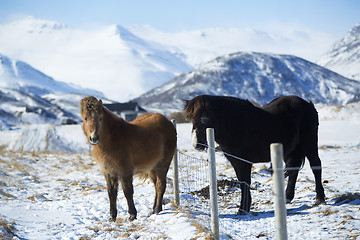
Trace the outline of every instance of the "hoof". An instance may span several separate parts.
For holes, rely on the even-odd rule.
[[[325,199],[316,199],[315,204],[316,205],[325,204],[325,202],[326,204]]]
[[[153,214],[157,214],[161,212],[162,210],[162,206],[158,207],[154,207],[152,213]]]
[[[248,213],[248,212],[242,209],[239,209],[236,215],[247,215]]]
[[[155,211],[157,210],[153,210],[152,213],[153,214],[158,214],[162,211],[161,210],[159,211],[160,210]]]
[[[286,199],[286,204],[290,204],[292,200],[287,198]]]
[[[134,221],[136,218],[136,216],[134,215],[130,215],[129,219],[130,221]]]

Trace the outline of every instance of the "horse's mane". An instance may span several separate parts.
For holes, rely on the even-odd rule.
[[[185,103],[184,110],[184,114],[186,119],[189,120],[193,118],[198,115],[198,112],[204,107],[206,99],[205,100],[206,96],[204,95],[200,95],[202,96],[198,96],[190,100],[186,100]]]
[[[102,101],[92,96],[88,96],[81,100],[80,104],[81,108],[81,113],[87,112],[91,114],[92,113],[98,114],[99,113],[102,111],[112,118],[125,121],[118,115],[112,112],[106,107],[102,104]]]
[[[91,113],[92,112],[99,112],[101,109],[102,104],[99,104],[99,102],[96,98],[92,96],[88,96],[88,97],[83,98],[80,103],[81,109],[81,113],[87,112]]]
[[[200,95],[190,100],[185,101],[184,111],[184,115],[187,120],[193,119],[204,109],[207,105],[215,103],[215,102],[223,105],[223,107],[228,108],[233,108],[234,103],[235,104],[237,108],[241,107],[254,107],[254,105],[250,102],[248,100],[244,100],[239,98],[224,96],[223,96],[222,96]]]

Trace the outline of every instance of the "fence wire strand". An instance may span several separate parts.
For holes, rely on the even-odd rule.
[[[231,154],[223,151],[221,149],[221,152],[225,155],[223,156],[228,156],[238,160],[252,165],[255,163],[248,160]],[[299,167],[286,167],[286,166],[282,169],[285,171],[299,171],[303,168],[303,164]],[[322,170],[322,166],[310,166],[312,170],[313,171],[318,170]],[[201,145],[205,147],[206,149],[211,148],[211,147],[206,144],[198,143],[196,144]],[[220,151],[218,149],[214,148],[216,151]],[[269,150],[270,152],[270,147]],[[278,170],[280,169],[275,169]]]

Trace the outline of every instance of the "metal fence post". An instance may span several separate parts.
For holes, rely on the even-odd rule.
[[[173,157],[173,178],[174,196],[174,201],[176,205],[176,206],[180,206],[179,188],[179,184],[178,169],[178,163],[177,150],[177,146],[176,148]],[[176,130],[176,121],[173,119],[171,120]]]
[[[275,200],[274,198],[275,209],[276,237],[277,239],[282,240],[287,240],[287,225],[286,221],[287,213],[286,209],[284,180],[283,157],[283,148],[282,144],[278,143],[274,143],[270,145],[271,160],[273,167],[273,178],[274,190]]]
[[[209,189],[210,195],[211,217],[211,229],[213,236],[214,239],[218,240],[219,238],[219,223],[218,212],[217,191],[216,166],[215,155],[215,150],[214,129],[210,128],[209,127],[206,131],[207,135],[208,149],[208,154],[210,166],[209,168],[210,184]]]

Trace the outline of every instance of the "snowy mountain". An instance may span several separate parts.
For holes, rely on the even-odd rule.
[[[349,78],[359,80],[360,82],[360,23],[352,28],[347,34],[344,38],[334,44],[330,50],[318,61],[318,64],[325,67],[330,69]]]
[[[318,59],[320,55],[328,49],[335,40],[334,36],[324,33],[311,31],[306,29],[285,29],[281,32],[275,32],[242,28],[211,28],[173,33],[165,33],[144,25],[125,27],[116,24],[105,26],[99,26],[86,29],[80,29],[56,22],[28,17],[11,23],[0,25],[0,52],[4,54],[32,64],[36,69],[61,81],[76,84],[83,87],[96,89],[104,93],[106,97],[119,101],[127,101],[163,84],[184,72],[188,72],[214,58],[235,52],[244,51],[269,52],[279,54],[292,54],[308,59]]]
[[[25,62],[12,59],[4,55],[0,54],[0,87],[14,89],[33,95],[42,96],[46,94],[55,93],[74,93],[86,95],[93,95],[103,97],[102,93],[98,91],[90,89],[84,89],[80,87],[62,82],[57,81],[34,68]]]
[[[299,56],[303,58],[311,60],[318,59],[333,43],[336,39],[331,35],[324,33],[311,31],[307,29],[285,29],[281,32],[276,31],[246,28],[208,28],[191,31],[187,31],[171,33],[167,32],[162,32],[147,25],[135,25],[128,27],[129,31],[144,39],[157,42],[163,45],[172,46],[185,54],[187,60],[192,66],[197,67],[219,56],[241,51],[267,52],[279,54],[289,54]]]
[[[185,56],[175,48],[166,46],[152,41],[142,39],[119,25],[104,26],[86,30],[73,28],[57,22],[36,19],[30,17],[5,25],[0,25],[0,53],[31,63],[35,68],[44,73],[52,76],[58,80],[88,88],[96,89],[104,93],[108,98],[120,101],[126,101],[162,84],[180,74],[194,69],[184,60]]]
[[[12,59],[0,53],[0,129],[10,129],[15,126],[32,123],[51,123],[58,124],[79,123],[80,119],[78,107],[79,101],[84,95],[94,95],[100,97],[105,97],[102,93],[98,91],[89,89],[85,89],[62,82],[57,81],[37,70],[25,62]],[[65,97],[68,101],[63,101]]]
[[[189,99],[202,94],[235,96],[240,98],[247,99],[260,104],[264,104],[281,95],[297,95],[305,99],[311,100],[315,103],[336,104],[344,104],[360,100],[360,83],[356,81],[348,79],[327,69],[305,60],[294,56],[257,53],[240,52],[219,57],[205,64],[196,70],[189,73],[178,76],[171,81],[158,88],[152,90],[142,95],[137,100],[142,106],[150,108],[169,109],[181,109],[183,105],[183,99]]]

